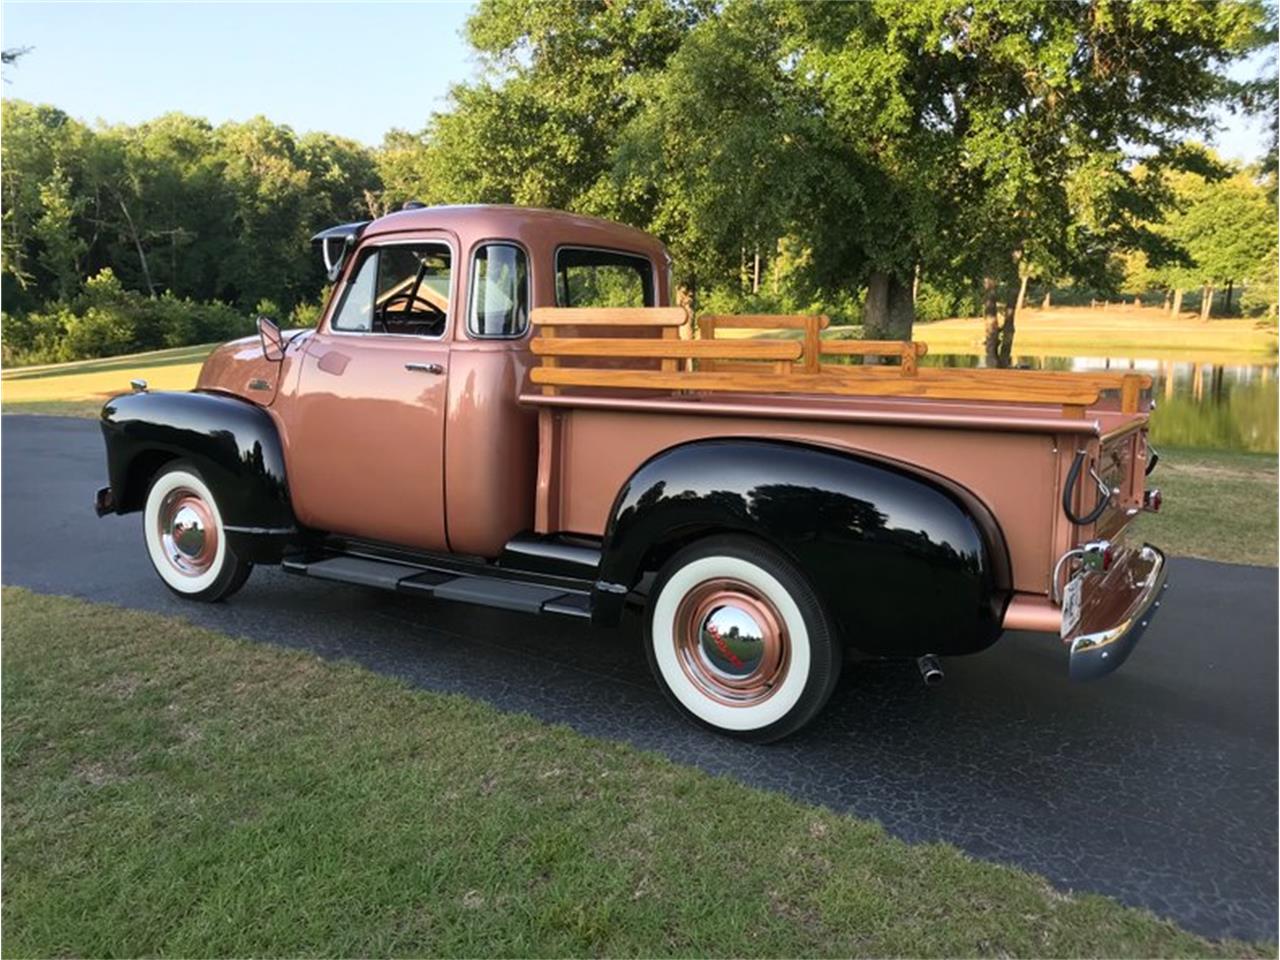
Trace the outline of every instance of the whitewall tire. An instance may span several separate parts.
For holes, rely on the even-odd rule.
[[[210,489],[193,466],[183,461],[165,465],[152,481],[143,511],[144,539],[150,560],[159,577],[172,591],[185,598],[207,601],[220,600],[239,589],[248,577],[252,565],[238,558],[228,541],[220,510]]]
[[[747,537],[721,536],[696,543],[676,554],[661,570],[650,596],[645,640],[650,664],[662,690],[679,709],[700,724],[729,735],[761,742],[779,739],[807,724],[826,704],[838,678],[841,660],[838,639],[810,585],[791,561],[765,544]]]

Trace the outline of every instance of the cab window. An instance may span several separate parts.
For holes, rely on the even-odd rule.
[[[558,307],[650,307],[655,305],[652,266],[647,258],[637,255],[605,250],[565,247],[558,250],[556,256],[556,297]]]
[[[448,315],[451,286],[451,251],[441,244],[397,244],[373,248],[362,254],[332,322],[333,329],[344,332],[375,333],[433,337],[443,336]]]
[[[471,274],[472,278],[468,330],[473,337],[509,338],[521,336],[528,327],[529,293],[527,258],[523,250],[512,244],[493,243],[484,246],[475,254]]]

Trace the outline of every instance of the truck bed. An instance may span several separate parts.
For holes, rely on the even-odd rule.
[[[615,494],[640,465],[658,452],[693,440],[731,436],[767,438],[831,447],[898,463],[957,482],[987,504],[999,521],[1010,551],[1014,589],[1030,598],[1047,598],[1056,558],[1093,535],[1118,535],[1141,506],[1149,377],[1134,373],[1100,374],[932,368],[818,366],[817,374],[801,349],[792,361],[744,360],[743,341],[722,341],[735,349],[721,358],[707,340],[683,340],[671,334],[674,311],[573,311],[535,310],[543,335],[533,345],[544,364],[530,372],[542,391],[527,391],[520,399],[541,411],[536,530],[540,532],[603,536]],[[1061,510],[1062,491],[1074,456],[1085,450],[1093,463],[1113,462],[1117,474],[1106,479],[1122,492],[1096,524],[1074,526]],[[605,337],[565,337],[569,326],[595,334],[612,326],[644,331],[642,320],[656,321],[662,337],[618,337],[624,351],[610,351]],[[843,352],[916,355],[924,352],[914,345],[840,341]],[[1092,484],[1079,484],[1081,514],[1094,502]],[[588,342],[595,358],[558,345],[576,340]],[[761,355],[777,344],[802,345],[794,340],[754,340]],[[649,363],[648,367],[618,367],[623,359]]]

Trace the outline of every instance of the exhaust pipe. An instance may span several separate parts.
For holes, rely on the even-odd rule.
[[[944,673],[939,660],[935,655],[929,654],[918,658],[917,663],[921,676],[926,686],[938,686],[944,681]]]

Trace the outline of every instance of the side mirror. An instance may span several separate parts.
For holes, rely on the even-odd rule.
[[[264,356],[269,361],[278,363],[283,361],[287,344],[279,327],[275,322],[265,315],[260,315],[257,320],[257,327]]]

